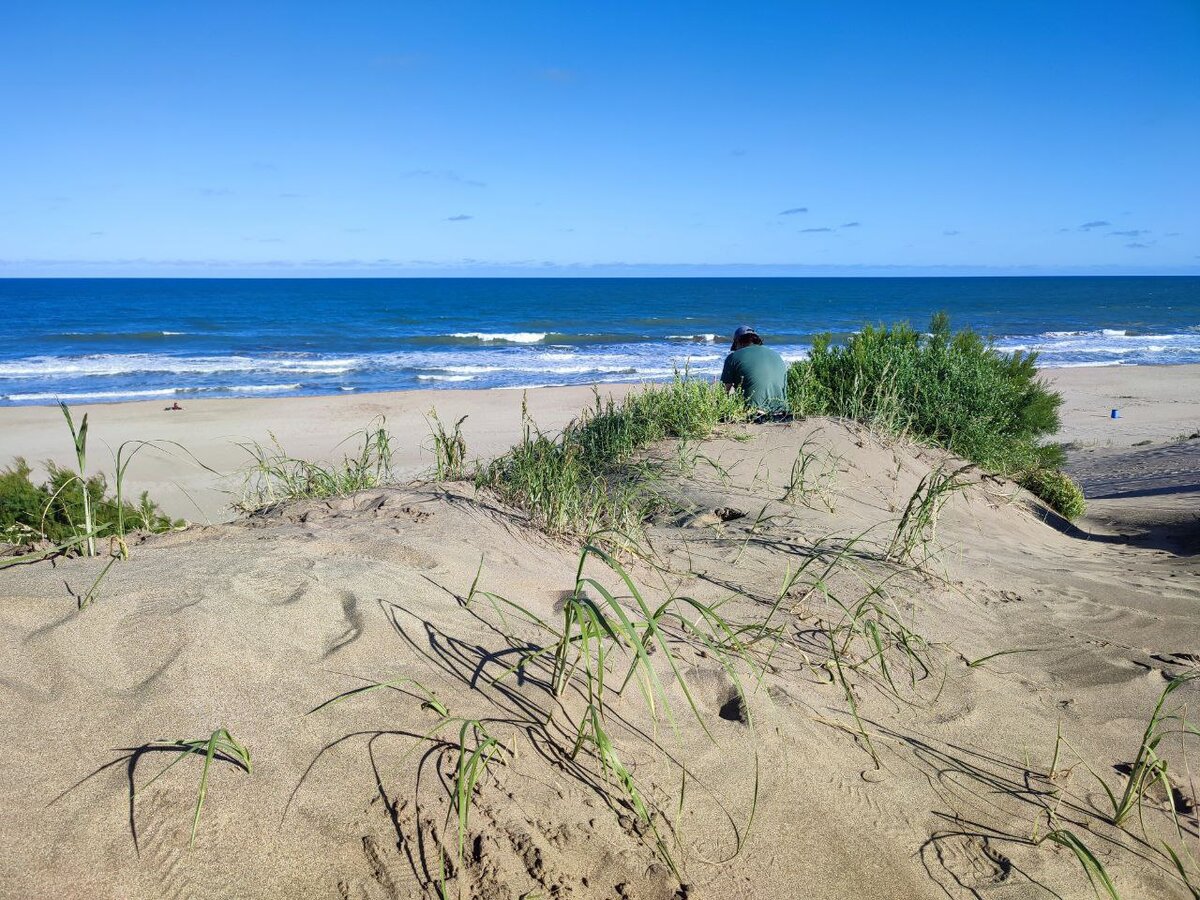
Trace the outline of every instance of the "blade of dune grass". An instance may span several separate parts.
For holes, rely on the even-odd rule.
[[[1192,672],[1172,679],[1161,693],[1148,722],[1126,781],[1126,786],[1119,799],[1102,779],[1101,783],[1114,806],[1112,821],[1114,825],[1121,826],[1136,808],[1141,815],[1142,802],[1148,790],[1157,782],[1170,802],[1174,790],[1167,775],[1168,761],[1160,755],[1159,748],[1164,738],[1172,733],[1172,726],[1176,726],[1175,733],[1181,732],[1185,735],[1200,736],[1195,727],[1181,716],[1164,712],[1164,707],[1168,699],[1177,689],[1200,677],[1200,673]]]
[[[77,430],[69,408],[66,403],[60,400],[59,407],[68,425],[75,451],[79,477],[82,487],[84,521],[83,526],[86,536],[86,555],[90,557],[96,555],[94,528],[90,497],[87,484],[86,467],[86,454],[88,427],[88,414],[85,413]]]
[[[453,798],[453,809],[457,812],[458,861],[460,868],[466,843],[471,802],[476,786],[490,762],[503,748],[497,739],[489,734],[479,720],[466,720],[460,725],[456,771],[452,792]],[[468,747],[468,740],[473,741],[473,746]]]
[[[973,660],[969,660],[964,657],[964,660],[968,668],[976,668],[993,659],[1004,656],[1009,655],[1025,653],[1038,652],[1038,648],[1012,648],[1000,650]]]
[[[857,729],[857,734],[862,738],[863,742],[877,769],[882,768],[882,763],[858,710],[858,704],[853,688],[846,675],[836,641],[833,636],[829,635],[831,658],[834,667],[833,672],[846,700]]]
[[[145,745],[145,749],[154,749],[179,752],[179,756],[141,787],[143,791],[181,760],[191,755],[202,755],[204,760],[193,814],[189,847],[194,847],[201,814],[207,795],[210,770],[215,759],[223,759],[243,769],[248,774],[252,773],[250,750],[235,739],[224,726],[215,730],[208,738],[193,740],[157,741]]]
[[[127,532],[126,519],[133,507],[126,502],[125,493],[126,477],[129,466],[137,455],[147,448],[172,452],[177,451],[207,472],[216,475],[221,474],[204,463],[179,442],[168,440],[129,440],[120,444],[114,456],[114,480],[116,524],[115,533],[120,541],[123,558],[129,557],[124,541]],[[152,531],[161,525],[163,531],[170,522],[165,516],[159,515],[145,493],[143,494],[140,512],[143,528]]]
[[[94,580],[88,590],[83,596],[79,598],[78,607],[81,610],[90,605],[96,598],[99,587],[103,580],[119,557],[114,553]]]
[[[734,660],[743,660],[754,670],[748,642],[761,639],[756,625],[736,625],[722,614],[719,603],[707,604],[691,598],[672,595],[654,607],[629,571],[610,551],[590,541],[580,550],[573,589],[562,603],[562,626],[548,631],[557,639],[550,645],[529,649],[500,678],[537,659],[550,656],[550,692],[560,698],[570,683],[578,684],[585,705],[579,718],[573,722],[576,737],[569,756],[574,759],[585,749],[593,756],[607,780],[651,837],[658,854],[677,876],[681,873],[670,849],[666,828],[631,769],[624,762],[606,720],[610,703],[632,682],[636,682],[648,712],[656,721],[661,711],[677,734],[680,726],[663,683],[650,657],[657,650],[701,728],[715,742],[715,737],[687,681],[674,641],[699,642],[725,668],[744,704],[746,696]],[[618,580],[623,589],[620,597],[599,578],[585,571],[589,560],[595,560]],[[757,808],[758,779],[756,762],[754,798],[747,828],[739,830],[738,853]],[[617,657],[628,662],[618,680],[608,677]],[[478,568],[469,595],[486,594],[478,586],[480,574]],[[681,778],[681,796],[687,781],[685,768]],[[535,618],[516,604],[531,622]]]
[[[1099,897],[1101,887],[1110,900],[1120,900],[1120,897],[1105,867],[1086,845],[1071,831],[1059,828],[1046,834],[1045,839],[1065,847],[1073,853],[1087,875],[1089,882]]]
[[[662,607],[657,614],[652,612],[642,593],[626,569],[608,551],[588,543],[581,552],[576,577],[576,598],[584,588],[596,591],[604,600],[607,610],[611,610],[616,620],[609,621],[595,604],[591,604],[591,616],[603,624],[602,630],[615,639],[619,628],[620,638],[635,654],[622,686],[636,677],[652,716],[656,708],[655,697],[659,697],[668,720],[677,732],[678,727],[662,684],[649,658],[648,648],[653,643],[661,649],[696,719],[711,740],[712,735],[682,672],[677,658],[660,626]],[[588,557],[596,557],[621,579],[642,615],[639,625],[635,626],[613,594],[597,579],[584,576],[583,571]]]
[[[1178,738],[1180,752],[1186,754],[1189,741],[1200,738],[1200,729],[1186,718],[1186,708],[1171,710],[1167,708],[1168,701],[1177,690],[1200,678],[1200,672],[1192,671],[1172,679],[1159,695],[1142,734],[1133,762],[1129,764],[1123,790],[1114,789],[1108,782],[1063,735],[1060,725],[1048,778],[1053,779],[1058,772],[1062,746],[1070,749],[1099,785],[1109,800],[1111,811],[1106,817],[1112,825],[1122,828],[1136,811],[1146,848],[1161,844],[1161,854],[1171,863],[1184,887],[1196,898],[1200,895],[1184,860],[1168,842],[1152,840],[1145,819],[1148,795],[1152,788],[1160,789],[1165,800],[1166,812],[1180,840],[1184,840],[1187,834],[1181,821],[1180,807],[1186,808],[1195,801],[1182,796],[1168,775],[1169,761],[1162,748],[1166,738]],[[1097,881],[1112,898],[1116,894],[1102,867],[1073,834],[1059,829],[1046,837],[1069,847],[1077,856],[1095,886]],[[1152,811],[1159,807],[1156,801],[1150,805]]]
[[[434,711],[443,718],[450,718],[450,714],[445,706],[425,685],[411,678],[401,676],[389,680],[370,683],[344,692],[327,700],[310,710],[308,714],[314,713],[352,697],[377,690],[400,687],[405,684],[416,688],[423,698],[423,705]]]
[[[452,716],[447,708],[425,685],[411,678],[402,676],[386,681],[374,682],[339,694],[311,709],[310,714],[327,708],[345,700],[378,690],[408,686],[416,689],[422,698],[421,707],[430,709],[440,717],[437,723],[421,737],[417,743],[400,757],[400,762],[425,741],[436,739],[438,734],[453,724],[459,725],[457,744],[451,745],[456,756],[454,771],[449,786],[449,803],[446,816],[447,829],[453,819],[456,823],[458,869],[461,869],[469,827],[470,808],[475,791],[490,764],[504,751],[504,746],[491,734],[483,721]],[[439,849],[439,864],[444,866],[444,857]],[[444,895],[444,867],[440,883]]]
[[[1193,900],[1200,900],[1200,888],[1195,885],[1187,869],[1177,853],[1172,846],[1164,841],[1163,844],[1164,850],[1171,861],[1180,879],[1189,892]]]
[[[930,546],[935,540],[939,514],[952,493],[964,490],[968,486],[963,476],[972,466],[966,465],[948,473],[943,465],[939,465],[922,478],[907,504],[899,521],[886,554],[888,558],[901,562],[912,559],[917,548],[925,549],[924,559],[928,559]]]

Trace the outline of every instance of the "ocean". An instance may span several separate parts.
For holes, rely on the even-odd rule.
[[[1005,350],[1036,350],[1044,366],[1162,365],[1200,362],[1200,277],[950,277],[938,278],[129,279],[0,279],[0,405],[212,397],[305,395],[429,388],[507,388],[664,379],[680,368],[707,377],[718,373],[734,327],[750,323],[788,359],[802,358],[817,333],[845,336],[867,324],[906,321],[921,327],[939,309],[949,312],[953,326],[973,326]]]

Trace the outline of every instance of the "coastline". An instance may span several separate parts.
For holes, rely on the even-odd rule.
[[[395,469],[403,477],[417,477],[433,465],[426,417],[433,408],[448,425],[466,415],[463,427],[470,458],[488,459],[503,452],[520,437],[522,400],[537,426],[548,431],[560,428],[595,400],[591,386],[514,389],[434,389],[303,397],[190,400],[180,412],[165,412],[162,399],[72,406],[76,417],[88,413],[92,440],[89,456],[95,471],[112,471],[112,452],[124,441],[175,441],[211,469],[227,474],[219,478],[179,454],[147,447],[129,468],[129,490],[134,494],[147,490],[169,515],[203,523],[233,519],[229,504],[241,482],[236,472],[249,459],[238,443],[271,441],[272,434],[292,456],[317,460],[335,459],[351,448],[345,439],[381,415],[386,417],[396,443]],[[1108,366],[1043,369],[1042,374],[1063,395],[1061,441],[1080,448],[1129,448],[1147,441],[1159,445],[1200,430],[1200,364],[1169,366]],[[0,407],[0,467],[24,456],[40,477],[46,459],[66,464],[70,455],[69,437],[59,410],[53,406]],[[598,386],[602,397],[621,397],[640,383],[608,383]],[[1119,419],[1109,417],[1112,407],[1121,410]]]

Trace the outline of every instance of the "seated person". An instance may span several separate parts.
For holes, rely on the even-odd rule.
[[[725,359],[721,380],[727,391],[741,390],[751,408],[759,412],[774,416],[788,414],[787,389],[787,364],[778,353],[764,346],[761,338],[751,326],[741,326],[735,331],[730,353]]]

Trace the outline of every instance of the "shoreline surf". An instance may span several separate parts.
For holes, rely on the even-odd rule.
[[[1200,363],[1200,278],[1123,278],[1119,279],[974,278],[920,279],[482,279],[342,281],[246,280],[54,280],[33,282],[0,279],[0,304],[27,311],[0,334],[0,406],[148,397],[314,396],[434,388],[502,388],[650,381],[670,378],[678,367],[704,377],[718,375],[732,327],[751,322],[786,359],[802,359],[820,334],[845,337],[872,322],[908,321],[921,328],[940,309],[948,312],[953,324],[993,338],[999,351],[1036,351],[1045,367],[1134,366]]]

